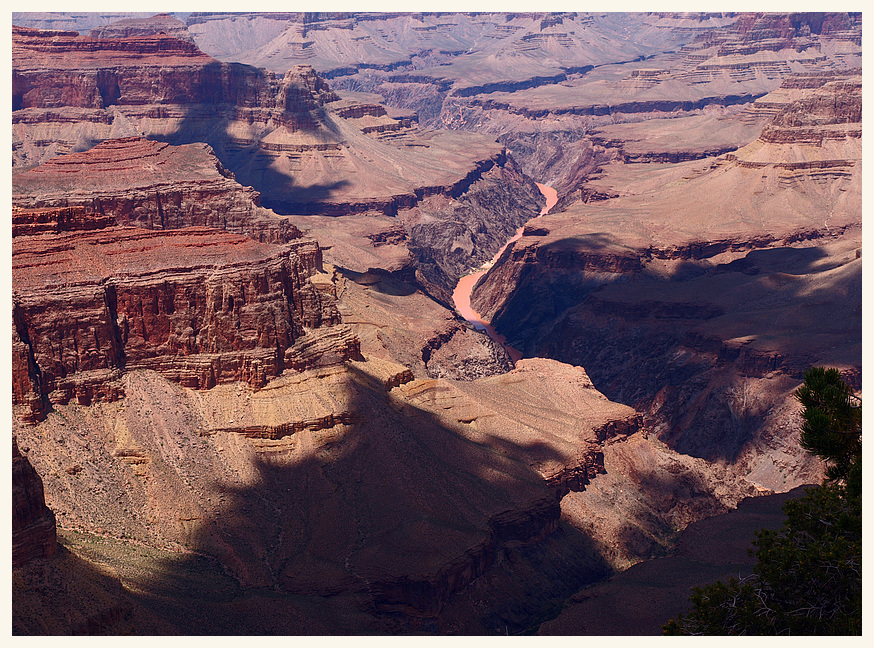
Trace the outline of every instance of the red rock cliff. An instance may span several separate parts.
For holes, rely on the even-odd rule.
[[[279,79],[271,73],[244,65],[221,63],[201,52],[194,44],[164,35],[101,39],[80,36],[75,32],[59,32],[13,27],[13,109],[58,107],[103,108],[113,105],[224,103],[245,107],[275,108],[300,112],[336,98],[315,74],[294,70]]]
[[[113,381],[124,370],[150,368],[189,387],[207,388],[221,382],[243,380],[260,387],[295,359],[295,366],[307,365],[287,352],[306,330],[340,322],[333,299],[317,290],[307,279],[321,267],[321,253],[316,241],[305,241],[284,245],[261,244],[241,236],[200,228],[163,232],[113,227],[98,232],[18,237],[13,250],[14,319],[13,404],[22,407],[25,418],[38,418],[45,399],[63,403],[74,397],[82,404],[118,397],[120,390]],[[356,340],[345,338],[331,349],[340,360],[358,355]]]
[[[206,144],[171,145],[137,137],[105,141],[85,152],[73,153],[53,159],[40,166],[13,174],[13,236],[63,231],[101,229],[113,224],[153,229],[172,229],[194,226],[206,226],[246,235],[256,240],[267,242],[287,242],[301,236],[301,232],[287,221],[259,206],[259,194],[250,187],[241,186],[223,167]]]

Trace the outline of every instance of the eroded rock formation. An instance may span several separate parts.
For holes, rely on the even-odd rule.
[[[45,503],[43,482],[26,457],[19,451],[16,435],[12,436],[12,567],[18,568],[37,558],[49,558],[57,553],[55,516]]]
[[[318,245],[310,240],[282,246],[256,243],[244,237],[201,228],[188,228],[171,232],[112,227],[96,232],[17,237],[13,256],[14,310],[18,351],[13,371],[16,376],[15,404],[35,403],[44,398],[63,403],[74,397],[81,403],[117,397],[121,390],[113,385],[122,370],[151,368],[190,387],[207,388],[221,382],[241,380],[260,387],[289,363],[305,366],[309,362],[289,351],[306,330],[340,323],[333,301],[308,282],[308,277],[319,270],[321,261]],[[354,345],[342,347],[341,359],[357,356]]]
[[[178,146],[134,137],[106,141],[85,152],[73,153],[52,159],[37,167],[15,172],[13,183],[13,236],[51,232],[102,229],[111,225],[128,226],[150,229],[176,229],[195,226],[208,227],[245,235],[255,240],[271,243],[284,243],[300,237],[302,233],[286,220],[259,206],[259,195],[252,188],[242,186],[223,168],[206,144],[193,144]]]
[[[219,172],[254,188],[265,206],[289,215],[400,217],[403,227],[387,240],[371,229],[358,234],[359,223],[340,218],[316,233],[332,249],[335,237],[351,239],[353,256],[331,260],[354,271],[417,272],[422,285],[445,304],[457,277],[498,249],[509,233],[537,209],[539,194],[531,181],[520,173],[501,145],[482,135],[421,131],[410,111],[386,110],[374,96],[350,94],[341,98],[309,66],[296,66],[282,76],[240,64],[218,63],[189,43],[161,34],[115,38],[84,37],[74,33],[13,29],[13,143],[14,165],[32,165],[62,154],[88,149],[109,138],[140,136],[177,145],[205,141],[220,161]],[[197,182],[165,196],[162,185],[170,175],[161,166],[198,165],[195,149],[170,149],[118,140],[124,144],[106,144],[97,151],[118,160],[106,147],[126,147],[132,155],[156,156],[142,179],[127,185],[133,204],[104,207],[124,212],[116,221],[153,227],[181,221],[252,233],[264,240],[282,240],[289,232],[275,232],[260,212],[244,217],[255,222],[241,230],[239,207],[222,206],[227,215],[221,217],[186,208],[188,200],[201,201],[210,190],[201,178],[206,174],[218,188],[222,184],[209,169],[196,170]],[[37,178],[66,187],[63,164],[79,165],[76,155],[40,169],[40,176],[21,175],[22,191],[43,195]],[[17,229],[55,220],[45,213],[17,213]],[[363,265],[380,245],[391,248],[391,261]],[[87,157],[95,174],[104,172],[98,152]],[[104,208],[99,192],[89,197],[94,214]],[[312,229],[305,219],[296,221],[300,229]]]
[[[605,158],[602,151],[589,149],[591,127],[675,118],[679,115],[711,117],[705,133],[721,129],[713,114],[736,111],[775,88],[789,74],[826,67],[855,67],[861,64],[861,15],[836,13],[621,14],[529,13],[465,15],[419,13],[415,14],[273,15],[268,16],[191,15],[188,26],[203,49],[224,60],[238,60],[280,71],[292,63],[307,63],[331,80],[333,87],[378,92],[389,105],[416,110],[423,125],[491,133],[510,149],[529,174],[558,188],[563,202]],[[722,153],[753,140],[761,123],[723,133],[729,141],[715,149],[712,142],[666,140],[664,149],[628,152],[674,162]],[[235,48],[227,33],[254,45],[244,50]],[[404,33],[403,44],[385,41],[385,33]]]
[[[860,374],[861,218],[859,90],[854,71],[791,79],[761,101],[767,107],[782,106],[757,141],[716,158],[667,166],[614,162],[590,183],[593,189],[617,197],[575,206],[540,219],[533,230],[508,249],[475,292],[473,302],[518,349],[583,365],[609,397],[647,412],[647,425],[664,443],[682,453],[724,465],[760,490],[781,490],[816,478],[818,467],[798,450],[790,396],[806,368],[814,363],[840,367],[851,381]]]
[[[404,366],[374,359],[286,374],[257,391],[239,383],[196,392],[154,377],[150,372],[129,371],[122,377],[125,399],[86,407],[56,405],[62,417],[50,417],[37,426],[20,427],[44,470],[53,472],[50,485],[64,527],[96,527],[113,536],[127,535],[161,545],[173,542],[215,555],[246,587],[272,587],[307,596],[351,595],[378,609],[434,618],[450,596],[487,571],[504,550],[535,544],[558,527],[561,496],[581,489],[603,469],[600,447],[607,439],[633,433],[640,423],[634,410],[608,401],[593,388],[583,370],[546,360],[526,360],[508,374],[471,383],[414,378]],[[549,425],[539,419],[543,394],[572,407]],[[70,499],[76,484],[94,479],[99,473],[104,489]],[[63,455],[49,450],[60,439],[77,439]],[[502,410],[508,398],[519,405],[512,413]]]
[[[92,38],[100,39],[113,38],[124,38],[140,36],[151,36],[159,34],[164,34],[180,40],[194,42],[193,36],[188,30],[184,22],[168,14],[160,14],[143,18],[126,18],[92,29],[88,35]]]
[[[125,369],[150,368],[189,387],[208,388],[218,383],[241,380],[258,387],[287,368],[301,369],[360,356],[357,340],[347,329],[315,334],[320,327],[334,327],[340,323],[330,280],[318,281],[324,273],[321,248],[290,223],[257,204],[258,194],[236,183],[204,145],[175,146],[136,138],[107,141],[88,151],[65,156],[15,174],[13,194],[13,322],[13,403],[31,420],[42,417],[52,402],[112,400],[123,394],[117,380]]]
[[[45,499],[58,516],[63,547],[86,563],[110,563],[136,601],[111,588],[112,604],[73,616],[39,598],[21,598],[42,616],[62,615],[83,632],[118,632],[160,600],[159,629],[187,633],[499,633],[531,631],[580,588],[638,561],[666,553],[680,528],[735,507],[743,498],[820,480],[822,467],[797,449],[798,412],[791,395],[808,363],[834,364],[861,386],[861,145],[860,18],[851,14],[528,15],[355,14],[191,15],[187,27],[202,50],[230,62],[245,39],[245,62],[275,67],[275,73],[208,57],[168,16],[126,21],[85,35],[15,28],[13,36],[13,354],[14,430],[45,483]],[[553,184],[564,208],[528,226],[478,289],[473,304],[529,356],[513,365],[505,351],[446,308],[455,278],[490,258],[512,231],[538,212],[543,199],[523,170]],[[449,126],[461,132],[428,132],[421,124]],[[64,29],[94,27],[71,17]]]

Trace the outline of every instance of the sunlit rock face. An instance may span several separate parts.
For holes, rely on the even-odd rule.
[[[319,227],[316,218],[295,221],[304,229],[317,228],[326,245],[341,252],[334,239],[350,241],[349,254],[338,255],[337,264],[360,273],[372,269],[411,277],[443,303],[450,304],[451,287],[462,273],[488,258],[517,227],[538,210],[539,193],[495,139],[486,135],[420,130],[414,112],[385,108],[374,95],[338,94],[309,65],[294,66],[280,74],[240,64],[218,62],[191,45],[162,33],[118,38],[88,37],[72,32],[49,32],[17,27],[13,29],[13,166],[35,165],[60,155],[86,150],[103,141],[137,136],[173,144],[206,143],[219,162],[220,172],[255,190],[256,202],[284,215],[332,216],[329,227]],[[165,149],[145,173],[161,182],[163,157],[194,156]],[[360,217],[396,219],[391,237],[381,237],[386,226],[362,227]],[[151,210],[152,217],[173,223],[173,207],[164,203]],[[230,215],[198,222],[236,231]],[[267,231],[258,235],[266,241],[286,235]],[[88,159],[100,173],[98,154]],[[124,220],[134,225],[137,215],[128,215]],[[112,144],[97,147],[107,154]],[[140,183],[139,194],[151,187]],[[175,221],[193,220],[188,214]]]
[[[14,402],[31,419],[43,416],[50,402],[113,400],[124,394],[117,380],[124,371],[148,367],[191,387],[207,388],[217,383],[240,380],[259,387],[289,364],[303,368],[317,361],[304,346],[293,347],[308,330],[340,323],[333,296],[310,283],[310,278],[323,273],[322,256],[317,241],[301,238],[300,230],[257,204],[257,194],[232,180],[205,145],[175,146],[136,138],[108,141],[88,151],[54,159],[41,166],[15,174],[13,202]],[[359,352],[353,334],[337,336],[337,359],[357,357]]]
[[[510,247],[476,290],[471,304],[491,319],[517,349],[583,365],[607,396],[647,412],[649,424],[667,444],[683,453],[728,465],[758,487],[776,490],[804,482],[817,472],[797,443],[791,393],[810,364],[837,366],[857,388],[861,371],[861,121],[858,71],[794,75],[748,109],[750,113],[771,115],[760,136],[744,146],[712,158],[675,164],[616,159],[587,187],[611,198],[579,203],[539,220],[537,228]]]
[[[17,556],[47,556],[56,530],[60,555],[15,567],[14,628],[29,632],[232,634],[526,634],[590,594],[582,589],[636,563],[676,551],[680,530],[730,511],[745,499],[820,481],[823,467],[800,450],[798,405],[791,395],[809,363],[834,365],[861,388],[861,21],[855,14],[176,14],[172,16],[14,15],[12,115],[13,431],[28,459],[12,464],[26,478]],[[485,263],[490,269],[473,292],[472,306],[508,337],[521,359],[462,319],[451,307],[458,278]],[[553,186],[558,204],[528,226],[545,202],[533,179]],[[712,552],[737,552],[733,523],[726,523]],[[573,611],[551,628],[586,633]],[[523,235],[490,262],[518,227]]]

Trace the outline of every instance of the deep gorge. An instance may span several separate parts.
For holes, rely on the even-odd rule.
[[[861,390],[861,15],[852,13],[441,13],[12,14],[13,634],[438,634],[660,634],[662,622],[684,610],[691,586],[752,567],[732,552],[751,535],[749,510],[777,525],[784,494],[822,479],[822,465],[798,445],[799,410],[792,395],[809,365],[835,366]],[[595,622],[601,603],[632,609],[638,573],[652,574],[653,607],[613,630]],[[689,549],[688,538],[705,538],[707,560]]]

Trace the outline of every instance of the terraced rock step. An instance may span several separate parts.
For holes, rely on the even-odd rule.
[[[296,595],[345,596],[381,611],[434,619],[452,595],[489,570],[505,550],[534,545],[558,528],[562,495],[581,488],[602,469],[598,449],[612,435],[631,435],[639,425],[632,409],[609,402],[593,388],[584,371],[547,360],[528,360],[507,375],[462,384],[439,380],[413,380],[404,366],[375,359],[285,373],[258,391],[238,382],[198,392],[169,382],[150,371],[129,371],[122,377],[125,399],[84,408],[60,403],[44,422],[21,430],[48,481],[64,527],[98,523],[110,536],[131,535],[159,547],[174,543],[214,555],[245,588],[275,587]],[[541,420],[544,393],[572,405],[557,420]],[[99,475],[105,487],[72,500],[68,484]],[[70,440],[68,456],[45,452],[58,436]],[[520,405],[515,412],[505,412],[500,405],[510,397]]]
[[[243,187],[223,168],[206,144],[191,144],[178,147],[155,141],[133,137],[106,141],[87,151],[54,158],[35,168],[16,173],[13,183],[13,236],[63,231],[100,229],[113,225],[139,227],[149,229],[174,229],[197,226],[208,227],[245,235],[262,242],[283,243],[301,237],[301,232],[288,222],[260,206],[258,193],[250,187]]]
[[[190,387],[207,388],[222,382],[243,380],[260,387],[288,365],[309,366],[357,357],[357,340],[346,328],[310,344],[292,346],[306,336],[304,327],[314,330],[340,322],[333,299],[307,280],[321,265],[321,254],[316,242],[304,240],[286,245],[261,244],[242,236],[202,228],[162,231],[112,227],[95,232],[17,237],[14,252],[14,320],[16,324],[15,403],[29,409],[24,416],[41,418],[49,400],[62,404],[74,397],[81,403],[120,397],[121,391],[115,384],[121,371],[142,368],[153,369]]]

